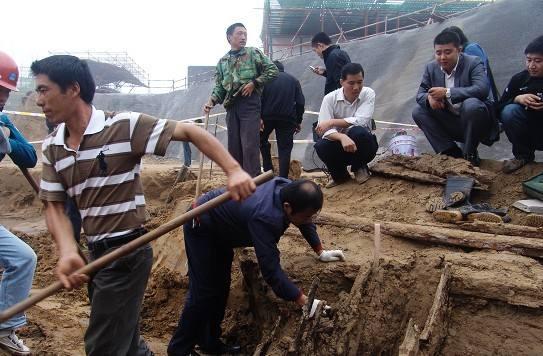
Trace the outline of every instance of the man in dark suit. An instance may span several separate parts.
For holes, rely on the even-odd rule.
[[[499,135],[498,122],[491,113],[492,102],[488,99],[489,87],[482,61],[477,57],[461,54],[460,39],[456,33],[449,31],[443,31],[434,38],[435,61],[427,64],[416,98],[418,104],[414,110],[412,116],[417,125],[423,131],[436,153],[444,154],[457,158],[463,158],[478,166],[480,161],[477,149],[480,142],[490,145],[498,139]],[[459,148],[456,142],[463,142],[463,149]]]

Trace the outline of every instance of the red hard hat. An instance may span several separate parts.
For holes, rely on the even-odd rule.
[[[4,87],[13,91],[17,91],[17,83],[19,76],[19,71],[17,65],[13,59],[8,55],[0,50],[0,86]]]

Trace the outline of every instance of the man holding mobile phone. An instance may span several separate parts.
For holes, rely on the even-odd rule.
[[[318,56],[324,60],[325,68],[318,66],[317,67],[309,66],[312,71],[316,74],[326,77],[326,82],[324,92],[325,95],[337,89],[341,88],[340,80],[341,78],[341,71],[344,65],[351,62],[349,55],[344,50],[340,49],[339,45],[332,44],[330,37],[325,32],[320,32],[313,36],[311,43],[312,49]]]
[[[534,160],[535,150],[543,150],[543,140],[542,136],[543,130],[543,35],[531,42],[525,49],[526,63],[526,69],[512,77],[501,98],[498,108],[505,133],[512,144],[514,158],[505,161],[503,168],[504,173],[510,173],[519,169],[528,163]]]

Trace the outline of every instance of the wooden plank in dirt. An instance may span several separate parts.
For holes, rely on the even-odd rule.
[[[411,240],[420,242],[475,249],[486,249],[498,251],[507,251],[530,257],[543,258],[543,239],[526,238],[521,236],[508,236],[466,231],[443,227],[419,225],[386,221],[381,223],[381,232],[387,235]],[[374,227],[374,222],[369,219],[358,217],[347,217],[343,215],[330,213],[321,213],[316,222],[317,224],[351,228],[368,232],[372,232]]]
[[[399,356],[417,356],[419,352],[419,338],[420,332],[416,324],[414,324],[414,320],[410,317],[403,341],[399,349]]]

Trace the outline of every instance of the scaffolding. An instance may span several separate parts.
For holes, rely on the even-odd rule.
[[[54,52],[49,52],[50,55],[67,54],[76,56],[82,59],[86,59],[101,63],[105,63],[126,70],[145,86],[147,86],[150,82],[148,73],[129,56],[127,52],[123,51],[118,52],[100,51],[84,51],[78,52],[56,51]],[[141,85],[134,83],[123,81],[116,81],[116,82],[103,86],[104,88],[109,87],[116,90],[125,87],[133,88]]]
[[[433,22],[440,22],[444,20],[481,6],[494,0],[341,0],[264,0],[263,26],[261,36],[265,53],[274,58],[281,58],[304,53],[310,49],[310,40],[314,34],[321,31],[335,35],[330,36],[336,43],[362,39],[385,33],[390,33],[423,26]]]

